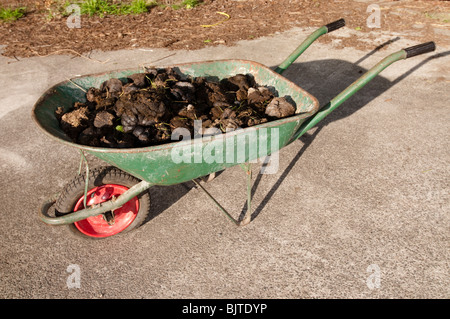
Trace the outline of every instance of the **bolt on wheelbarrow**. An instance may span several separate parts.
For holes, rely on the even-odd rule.
[[[143,69],[131,69],[84,76],[60,83],[47,90],[35,104],[32,114],[37,125],[54,140],[79,150],[84,158],[85,153],[92,155],[111,165],[90,170],[86,160],[86,175],[80,174],[59,193],[44,201],[38,213],[40,220],[49,225],[69,225],[78,233],[91,238],[103,238],[132,230],[144,222],[149,213],[150,205],[149,188],[155,185],[172,185],[192,181],[202,189],[221,211],[237,225],[247,225],[251,219],[251,166],[257,159],[269,156],[296,140],[313,127],[390,65],[397,61],[435,50],[435,43],[429,42],[407,48],[391,54],[382,60],[322,107],[314,96],[281,75],[318,37],[345,26],[345,21],[341,19],[316,30],[303,41],[292,54],[274,70],[256,62],[244,60],[221,60],[179,64],[171,66],[181,77],[202,77],[218,80],[238,74],[251,74],[259,85],[269,87],[280,96],[289,96],[296,107],[295,115],[222,134],[178,141],[162,145],[124,149],[93,147],[75,143],[63,132],[55,115],[55,110],[62,106],[65,112],[76,102],[86,101],[85,90],[91,87],[99,87],[103,82],[112,78],[124,78],[135,73],[143,72]],[[239,164],[247,173],[247,210],[241,220],[236,219],[196,180]],[[215,160],[204,160],[203,154],[215,151]],[[51,216],[49,211],[54,204],[57,215]]]

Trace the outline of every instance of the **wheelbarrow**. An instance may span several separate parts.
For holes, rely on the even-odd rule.
[[[125,78],[132,74],[145,71],[141,69],[130,69],[79,77],[57,84],[46,91],[35,104],[32,113],[34,121],[45,133],[55,140],[79,150],[85,161],[85,152],[113,165],[90,170],[86,160],[86,174],[79,174],[65,186],[61,192],[44,201],[38,213],[40,220],[49,225],[68,225],[78,234],[92,238],[105,238],[135,229],[145,221],[150,211],[149,188],[155,185],[171,185],[192,181],[204,192],[233,223],[239,226],[248,224],[251,219],[251,165],[259,159],[268,157],[300,137],[318,123],[387,67],[397,61],[435,50],[435,43],[429,42],[401,50],[386,57],[321,108],[315,97],[281,75],[313,42],[321,36],[344,26],[346,21],[341,19],[316,30],[303,41],[292,54],[274,70],[256,62],[244,60],[221,60],[179,64],[171,66],[183,77],[205,77],[216,81],[237,74],[251,74],[259,85],[266,86],[281,96],[288,96],[296,107],[295,115],[222,134],[196,136],[161,145],[137,148],[119,149],[86,146],[75,143],[63,132],[55,115],[55,110],[61,105],[67,112],[76,101],[86,101],[85,91],[91,87],[99,87],[103,82],[112,78]],[[242,218],[235,218],[199,183],[199,179],[239,164],[245,170],[247,177],[247,209]],[[55,213],[50,215],[50,209],[53,205]]]

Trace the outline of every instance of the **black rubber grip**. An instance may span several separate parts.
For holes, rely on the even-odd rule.
[[[345,26],[345,21],[344,19],[340,19],[338,20],[328,24],[325,26],[328,30],[328,32],[331,32],[340,28],[344,26]]]
[[[407,48],[403,49],[406,53],[406,58],[414,57],[415,56],[426,53],[434,51],[436,48],[435,43],[433,42],[429,42],[425,43],[414,46]]]

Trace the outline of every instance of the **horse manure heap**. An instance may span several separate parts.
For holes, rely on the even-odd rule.
[[[58,107],[55,114],[63,131],[76,143],[95,147],[128,148],[151,146],[172,142],[171,135],[178,128],[186,128],[194,137],[194,120],[200,120],[202,129],[215,128],[224,133],[233,129],[249,127],[293,115],[296,111],[292,101],[285,97],[278,97],[267,87],[258,85],[250,74],[239,74],[225,78],[217,82],[208,80],[204,77],[190,77],[183,79],[173,68],[146,68],[144,73],[138,73],[127,76],[126,83],[116,78],[105,81],[99,88],[90,87],[86,93],[86,102],[76,102],[72,108],[65,113],[63,107]]]

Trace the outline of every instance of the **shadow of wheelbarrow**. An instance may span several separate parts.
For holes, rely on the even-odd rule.
[[[361,62],[385,46],[399,39],[395,38],[379,46],[353,64],[342,60],[330,59],[293,64],[283,75],[316,97],[321,105],[323,105],[351,84],[362,74],[366,73],[368,70],[358,65]],[[256,218],[266,206],[295,165],[323,128],[334,121],[338,121],[347,117],[358,111],[373,100],[384,94],[384,92],[397,84],[432,60],[450,55],[450,51],[445,51],[433,55],[423,60],[407,71],[392,81],[378,75],[357,95],[351,98],[350,102],[343,107],[336,110],[315,126],[317,127],[311,134],[307,133],[300,137],[300,140],[303,144],[272,187],[266,194],[259,205],[257,206],[252,214],[252,219]],[[252,186],[252,195],[255,193],[262,178],[262,174],[258,174]],[[242,209],[241,218],[247,209],[246,203]],[[331,86],[326,85],[328,81],[334,85]],[[334,70],[331,77],[330,70]]]

